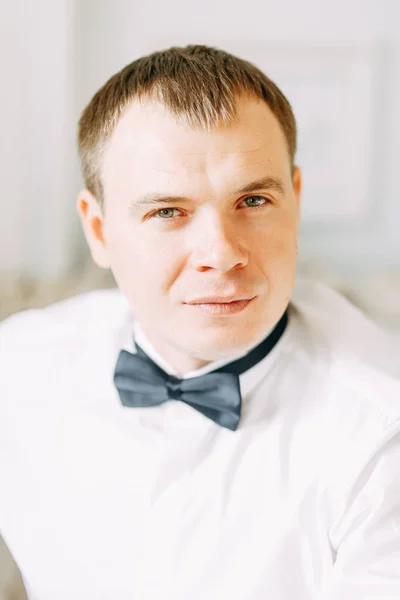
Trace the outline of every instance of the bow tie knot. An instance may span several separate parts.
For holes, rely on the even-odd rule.
[[[182,395],[181,380],[173,376],[168,376],[167,380],[166,381],[166,386],[169,399],[181,400]]]

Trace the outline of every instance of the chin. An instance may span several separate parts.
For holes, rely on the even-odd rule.
[[[259,332],[249,330],[249,328],[245,327],[240,333],[235,329],[229,331],[228,328],[214,331],[208,330],[206,333],[203,328],[198,336],[193,332],[193,343],[189,345],[188,350],[192,357],[201,360],[213,361],[222,360],[226,360],[239,354],[244,353],[256,345],[259,340]],[[181,341],[187,346],[188,342],[188,337]]]

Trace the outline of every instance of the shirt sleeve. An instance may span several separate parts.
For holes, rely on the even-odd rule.
[[[348,495],[345,509],[331,532],[332,545],[336,550],[336,558],[326,591],[326,600],[375,600],[400,599],[400,424],[393,435],[373,456],[364,467]]]

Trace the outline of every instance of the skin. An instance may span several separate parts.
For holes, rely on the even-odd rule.
[[[153,101],[134,101],[118,123],[104,154],[102,178],[105,198],[103,211],[89,191],[84,188],[79,194],[77,208],[93,259],[100,268],[111,269],[120,289],[128,299],[132,312],[155,349],[181,376],[216,360],[235,358],[258,344],[278,322],[289,302],[295,279],[300,206],[301,174],[297,167],[292,171],[286,141],[278,121],[264,102],[249,97],[238,100],[238,117],[236,123],[218,127],[209,132],[182,125],[160,104]],[[184,304],[196,297],[245,294],[257,297],[240,313],[224,317],[206,314],[198,308]],[[280,180],[284,193],[272,187],[257,188],[245,193],[237,193],[236,189],[267,176]],[[176,196],[186,199],[154,205],[136,205],[142,196],[156,193],[163,196]]]

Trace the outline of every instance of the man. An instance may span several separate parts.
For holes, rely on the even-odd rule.
[[[348,600],[400,598],[400,415],[399,344],[335,292],[316,282],[295,279],[302,174],[295,164],[296,128],[290,105],[276,86],[254,66],[223,51],[199,45],[155,53],[137,60],[112,77],[87,105],[80,120],[79,147],[86,188],[80,192],[77,207],[94,262],[114,273],[118,289],[90,292],[40,310],[25,311],[6,320],[1,327],[1,530],[21,570],[30,597],[36,600],[205,600],[307,600]]]

